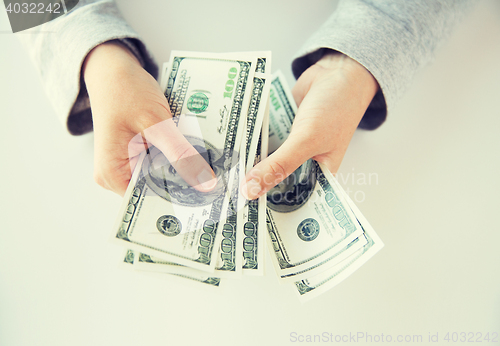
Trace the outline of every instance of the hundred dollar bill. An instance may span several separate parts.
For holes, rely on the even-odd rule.
[[[235,173],[233,168],[237,161],[235,153],[240,147],[243,130],[242,114],[247,110],[251,93],[249,92],[257,59],[244,57],[223,59],[218,55],[173,51],[170,59],[165,92],[175,123],[195,148],[207,158],[219,180],[216,188],[208,193],[201,193],[186,184],[158,149],[152,148],[140,157],[125,196],[113,239],[130,248],[169,261],[206,271],[214,271],[221,235],[221,217],[228,204],[227,184]]]
[[[295,286],[301,301],[304,302],[320,295],[333,287],[345,279],[365,263],[379,251],[383,248],[384,244],[375,232],[372,227],[347,194],[343,192],[344,196],[353,212],[356,216],[363,230],[363,236],[365,243],[362,247],[349,256],[348,258],[332,267],[318,274],[299,281],[295,282]]]
[[[306,300],[316,296],[332,287],[349,275],[384,246],[381,241],[363,216],[348,196],[335,179],[331,179],[331,183],[336,187],[335,189],[338,193],[343,195],[350,209],[352,210],[364,232],[363,235],[356,238],[344,248],[333,255],[331,259],[327,259],[312,267],[302,271],[280,277],[285,281],[294,280],[296,287],[301,294],[301,300]],[[272,103],[277,108],[282,110],[282,112],[277,112],[270,127],[270,131],[274,134],[269,137],[273,140],[274,150],[287,138],[293,120],[293,112],[283,112],[284,109],[293,109],[294,105],[290,104],[289,108],[285,101],[285,107],[279,107],[283,105],[282,98],[271,99]],[[278,88],[282,83],[283,87],[275,91],[274,95],[289,95],[287,98],[291,99],[291,95],[282,76],[278,75],[274,81],[278,83]],[[328,171],[325,167],[324,171]]]
[[[243,220],[242,224],[243,238],[243,272],[247,275],[263,275],[264,265],[264,252],[266,228],[266,197],[265,195],[255,200],[248,200],[241,198],[244,203],[241,214]],[[267,157],[269,121],[269,111],[267,105],[259,138],[256,148],[256,154],[252,161],[248,160],[245,164],[247,173],[251,168],[262,160]],[[245,179],[245,173],[241,173],[241,180]],[[248,143],[247,147],[251,146]]]
[[[129,265],[133,265],[134,269],[168,274],[173,275],[217,287],[220,285],[220,278],[210,276],[206,273],[195,269],[185,267],[178,264],[161,260],[142,253],[138,253],[129,249],[126,253],[123,262]],[[183,271],[178,269],[184,267]]]
[[[331,173],[323,168],[314,161],[308,161],[296,173],[295,181],[286,181],[284,187],[274,193],[267,199],[268,213],[267,211],[268,229],[275,258],[275,265],[281,278],[285,278],[323,266],[327,263],[333,265],[333,261],[341,261],[338,252],[362,234],[362,230],[345,200],[333,186]],[[292,194],[276,197],[276,194],[284,194],[292,189]]]
[[[242,164],[245,168],[241,173],[240,179],[241,181],[245,178],[245,174],[256,164],[267,155],[268,119],[268,102],[270,86],[270,75],[261,74],[257,74],[254,78],[254,92],[252,96],[246,120],[246,128],[245,132]],[[245,274],[256,275],[262,275],[264,266],[264,250],[265,234],[262,230],[265,216],[265,196],[255,200],[248,201],[242,197],[243,206],[241,215],[242,219],[240,233],[242,233],[243,257],[243,270]]]
[[[242,197],[239,193],[239,178],[238,173],[240,169],[240,162],[236,168],[236,173],[231,189],[231,197],[224,218],[226,220],[222,228],[222,238],[219,248],[219,252],[215,269],[220,277],[233,277],[241,273],[242,249],[243,232],[242,228],[243,226],[241,214],[238,214],[238,200],[241,201]],[[248,110],[246,114],[246,129],[241,152],[245,154],[245,162],[249,160],[254,160],[258,136],[253,135],[260,132],[268,98],[269,90],[270,75],[264,74],[265,71],[270,69],[270,60],[271,56],[270,52],[245,52],[245,54],[251,55],[257,57],[256,70],[256,74],[253,80],[252,87],[252,92]],[[243,53],[224,53],[219,56],[228,58],[232,55],[240,55]],[[259,268],[257,264],[245,264],[245,267],[249,267],[255,269]],[[168,65],[169,64],[165,63],[162,69],[166,76]],[[162,88],[166,87],[165,76],[161,81]],[[251,246],[246,243],[247,250]],[[245,169],[242,169],[242,173],[245,174]],[[264,248],[261,244],[260,249]],[[257,243],[262,243],[261,240]]]
[[[257,232],[248,236],[251,232],[247,230],[246,235],[243,228],[245,224],[249,228],[249,222],[245,218],[245,208],[242,212],[239,206],[244,199],[239,190],[240,181],[238,174],[244,174],[247,160],[255,160],[257,142],[255,134],[260,132],[268,98],[270,75],[265,74],[266,70],[270,70],[271,52],[244,52],[257,58],[255,73],[252,85],[252,92],[248,110],[245,117],[246,121],[245,134],[243,139],[241,153],[245,154],[245,160],[236,166],[236,174],[231,187],[231,197],[228,207],[226,221],[222,229],[222,237],[216,269],[217,275],[224,277],[233,277],[241,273],[242,263],[246,273],[250,271],[261,274],[263,265],[257,264],[264,259],[257,249],[263,249],[263,239],[257,239]],[[229,56],[242,53],[225,53],[220,56]]]
[[[237,241],[237,219],[238,217],[237,210],[240,162],[238,163],[231,188],[230,199],[226,210],[222,218],[225,222],[222,228],[222,235],[220,241],[215,270],[220,277],[236,277],[241,274],[242,250]],[[187,275],[195,269],[179,265],[174,266],[164,264],[169,263],[150,256],[147,261],[138,261],[138,267],[143,267],[148,270],[171,271],[174,267],[177,274]],[[167,62],[162,65],[162,77],[160,80],[160,86],[165,93],[167,75],[169,63]],[[142,254],[142,258],[146,258],[147,254]],[[259,63],[257,63],[256,69],[258,69]],[[150,264],[161,264],[159,266]],[[222,53],[220,56],[223,57]]]
[[[219,276],[230,277],[238,276],[241,272],[241,255],[242,251],[236,239],[237,231],[236,225],[237,223],[237,203],[239,164],[238,162],[234,181],[231,188],[230,198],[226,212],[221,219],[226,220],[222,228],[222,237],[220,239],[218,254],[215,268]],[[161,89],[165,92],[166,88],[169,62],[165,62],[162,67],[162,77],[160,82]],[[180,275],[182,273],[187,275],[192,269],[188,267],[179,265],[176,269]],[[146,264],[146,268],[158,268],[158,266],[151,266],[152,261],[139,262],[139,265]],[[162,270],[171,269],[172,266],[161,265]],[[256,63],[256,71],[260,64]],[[221,57],[225,55],[221,54]]]
[[[240,180],[240,175],[245,173],[246,161],[248,158],[254,160],[257,144],[257,140],[258,136],[253,136],[256,131],[260,132],[267,102],[269,89],[269,75],[256,72],[253,79],[251,96],[248,109],[245,115],[245,134],[242,140],[242,148],[241,152],[242,156],[237,166],[231,187],[230,199],[226,215],[225,222],[222,228],[222,239],[220,244],[218,261],[216,267],[217,275],[224,277],[230,277],[236,274],[241,274],[242,265],[242,261],[248,258],[244,256],[249,252],[245,250],[242,257],[243,248],[249,248],[248,243],[243,243],[246,238],[243,231],[244,221],[239,205],[244,200],[239,190]],[[257,69],[265,70],[265,58],[258,58]],[[252,262],[251,267],[246,261],[243,265],[243,269],[258,269],[258,265]]]
[[[241,164],[239,161],[235,168],[235,173],[233,177],[233,181],[230,188],[229,202],[227,207],[223,216],[224,223],[222,227],[222,236],[219,245],[218,255],[215,269],[217,274],[222,277],[233,277],[241,275],[241,265],[242,261],[241,256],[242,252],[242,248],[238,241],[242,236],[238,237],[238,226],[241,222],[238,215],[238,200],[241,199],[239,192],[239,177],[241,168]]]
[[[356,252],[368,243],[364,236],[358,236],[347,245],[343,247],[338,248],[335,252],[328,257],[324,259],[320,262],[312,266],[287,274],[280,276],[281,282],[288,282],[293,283],[303,279],[305,279],[318,274],[340,263]]]
[[[328,170],[313,160],[309,160],[286,179],[268,192],[267,199],[267,225],[271,241],[270,245],[276,270],[281,278],[290,278],[299,274],[303,275],[312,269],[316,272],[325,269],[324,265],[332,265],[341,261],[342,257],[338,253],[354,240],[362,235],[361,227],[345,200],[333,183],[335,179]],[[282,75],[276,74],[271,82],[270,116],[270,139],[273,143],[270,151],[277,148],[287,137],[297,110],[295,103]]]

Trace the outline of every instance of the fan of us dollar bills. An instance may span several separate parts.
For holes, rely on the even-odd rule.
[[[265,196],[249,201],[242,196],[239,187],[247,172],[256,164],[279,147],[289,134],[297,109],[289,88],[280,72],[270,75],[271,52],[250,52],[221,54],[173,51],[169,62],[163,65],[161,83],[177,127],[210,164],[216,174],[218,182],[213,192],[202,193],[189,186],[177,173],[159,150],[151,146],[139,159],[126,192],[112,236],[113,240],[126,248],[123,265],[139,270],[166,273],[218,288],[222,280],[249,275],[263,275],[265,246],[269,249],[276,272],[280,279],[295,288],[300,300],[305,301],[320,295],[346,278],[382,248],[383,244],[370,225],[325,166],[310,159]]]

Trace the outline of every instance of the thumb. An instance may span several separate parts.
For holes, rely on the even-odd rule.
[[[143,136],[147,142],[151,143],[162,152],[172,165],[176,171],[189,185],[202,192],[207,192],[213,190],[217,184],[217,179],[209,164],[189,142],[179,130],[171,118],[160,122],[144,130]]]
[[[255,199],[266,193],[272,188],[282,181],[291,174],[312,156],[306,145],[301,145],[301,141],[296,141],[290,136],[277,150],[250,170],[241,186],[241,190],[244,196],[250,200]]]

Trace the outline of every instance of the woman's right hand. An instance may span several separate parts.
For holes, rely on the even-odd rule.
[[[206,192],[211,190],[217,185],[217,180],[210,166],[174,125],[168,103],[157,82],[140,64],[133,54],[124,46],[111,40],[96,47],[88,54],[83,66],[83,75],[90,100],[93,120],[95,145],[94,152],[94,178],[98,184],[123,196],[125,192],[140,154],[152,145],[160,149],[184,180],[199,191]]]

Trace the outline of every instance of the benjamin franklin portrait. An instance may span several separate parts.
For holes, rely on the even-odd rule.
[[[223,177],[224,171],[224,158],[222,154],[222,150],[216,148],[209,143],[201,139],[185,136],[188,140],[200,154],[209,164],[213,170],[218,180],[216,187],[211,192],[200,192],[191,186],[177,173],[175,169],[161,151],[154,147],[150,148],[149,152],[143,162],[141,174],[144,178],[148,187],[159,196],[171,202],[179,205],[198,206],[210,204],[214,200],[225,192],[225,186]],[[237,162],[236,157],[233,161]]]

